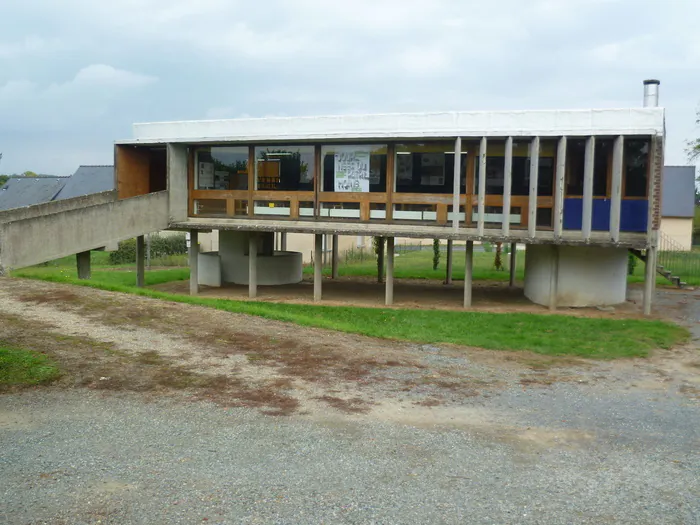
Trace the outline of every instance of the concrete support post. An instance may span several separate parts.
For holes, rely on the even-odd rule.
[[[466,242],[465,257],[465,270],[464,293],[464,307],[467,308],[472,306],[472,282],[473,260],[473,241],[469,240]]]
[[[385,297],[385,304],[388,306],[393,304],[393,287],[394,265],[394,237],[387,237],[386,268]]]
[[[314,302],[320,302],[322,298],[322,278],[323,260],[322,262],[323,254],[323,234],[315,234],[314,237],[315,240],[314,245]]]
[[[595,159],[595,136],[590,136],[586,142],[584,164],[583,198],[582,207],[582,236],[585,241],[589,241],[591,237],[592,225],[593,191],[593,186]]]
[[[624,165],[624,136],[618,136],[615,140],[613,152],[612,167],[611,201],[610,210],[610,234],[612,242],[618,242],[620,235],[621,213],[622,184]]]
[[[487,154],[487,137],[482,137],[480,142],[479,159],[479,174],[478,187],[477,206],[478,212],[477,229],[477,233],[480,237],[484,235],[485,213],[486,170]]]
[[[453,240],[449,239],[447,242],[446,267],[446,275],[445,284],[452,285],[453,273]]]
[[[144,236],[138,236],[136,239],[136,283],[137,287],[144,287],[145,283],[145,241]]]
[[[549,300],[549,309],[553,311],[556,310],[557,304],[558,285],[559,277],[559,245],[552,245],[551,247],[552,253],[550,275]]]
[[[528,216],[528,236],[535,239],[537,227],[538,184],[539,169],[540,137],[533,137],[530,147],[530,170]]]
[[[563,227],[563,213],[564,197],[567,147],[567,137],[563,136],[558,141],[555,179],[554,196],[553,225],[555,239],[561,238]]]
[[[513,141],[513,137],[508,137],[505,144],[504,177],[503,199],[502,218],[502,234],[504,238],[509,236],[510,221],[511,199],[512,173],[512,163]]]
[[[198,230],[190,230],[189,267],[190,265],[190,295],[197,295],[199,292],[198,269],[198,261],[199,249],[198,234]]]
[[[90,251],[80,252],[81,253],[76,254],[76,261],[77,267],[78,279],[87,280],[91,278],[91,256]]]
[[[281,232],[280,235],[280,251],[287,251],[287,233],[285,232]]]
[[[254,300],[257,296],[257,266],[258,244],[258,236],[256,232],[249,232],[249,248],[248,246],[249,255],[248,261],[249,261],[248,283],[249,293],[249,298]]]
[[[510,287],[514,287],[515,283],[515,279],[517,266],[517,243],[511,243],[510,248],[510,252],[509,285]]]
[[[453,230],[457,231],[459,227],[459,214],[460,192],[461,162],[461,157],[462,141],[461,137],[457,137],[455,141],[455,155],[453,175],[453,201],[452,205],[453,213]]]
[[[643,309],[644,315],[651,315],[651,311],[654,293],[655,293],[657,257],[657,247],[651,247],[646,250],[645,276],[643,302]]]
[[[331,265],[332,269],[331,274],[332,279],[338,279],[339,251],[339,237],[336,233],[332,237],[332,256]]]

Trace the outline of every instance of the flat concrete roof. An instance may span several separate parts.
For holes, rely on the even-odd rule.
[[[664,135],[665,109],[656,107],[642,108],[612,109],[507,111],[485,112],[446,112],[294,117],[282,117],[140,123],[133,125],[134,138],[116,142],[118,144],[161,144],[165,143],[284,142],[408,139],[432,139],[462,137],[550,137],[569,136]]]

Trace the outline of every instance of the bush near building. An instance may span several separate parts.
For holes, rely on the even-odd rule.
[[[186,237],[184,233],[180,234],[168,235],[153,234],[150,238],[150,254],[152,259],[160,258],[164,258],[175,255],[182,255],[187,253]],[[111,264],[133,264],[136,260],[136,239],[128,239],[128,240],[120,242],[117,250],[109,254],[109,260]]]

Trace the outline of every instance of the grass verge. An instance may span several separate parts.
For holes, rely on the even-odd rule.
[[[83,281],[61,274],[43,275],[43,280],[78,285],[219,309],[224,311],[252,315],[309,326],[360,334],[380,338],[410,341],[421,343],[447,343],[496,350],[527,350],[541,354],[557,356],[567,355],[604,359],[647,356],[654,348],[668,348],[688,339],[688,331],[676,325],[662,321],[644,320],[586,318],[558,315],[544,315],[521,313],[496,313],[324,306],[254,302],[187,296],[128,286],[110,281],[100,281],[96,274],[91,281]],[[17,276],[32,277],[31,273],[20,271]]]
[[[59,377],[60,371],[53,361],[43,354],[37,353],[31,351],[4,345],[0,342],[0,387],[5,386],[26,386],[35,385],[51,381]]]

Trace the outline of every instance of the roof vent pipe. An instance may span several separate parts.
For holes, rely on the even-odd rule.
[[[655,79],[649,79],[643,81],[644,87],[644,92],[643,107],[658,107],[659,101],[659,89],[660,81]]]

